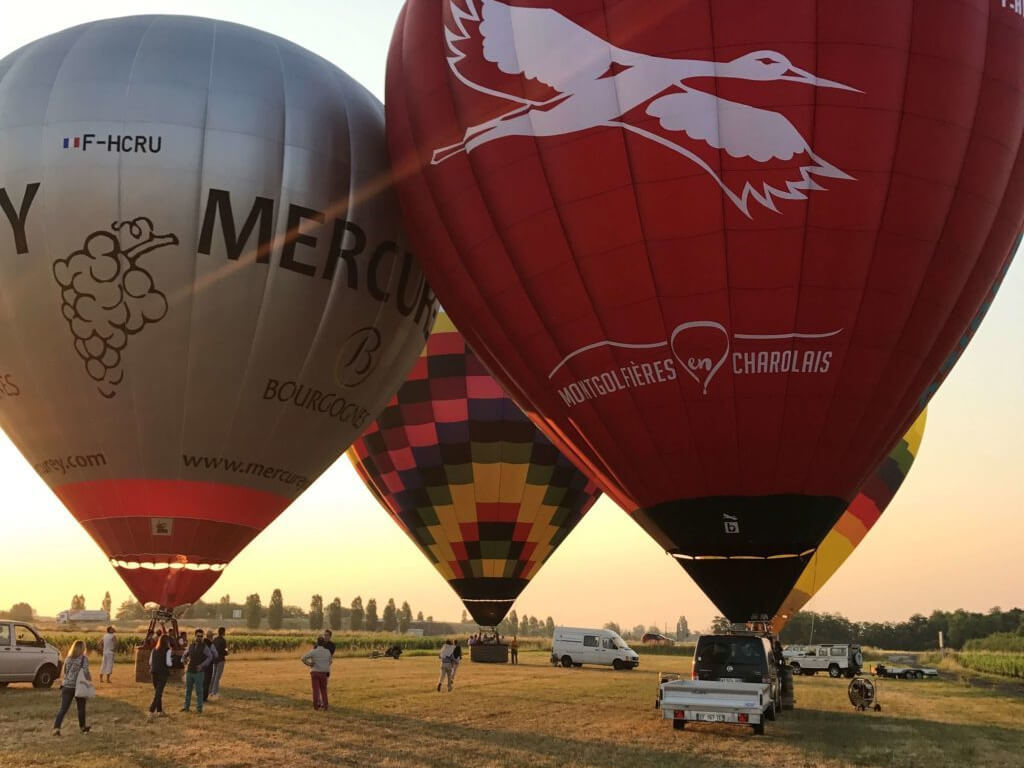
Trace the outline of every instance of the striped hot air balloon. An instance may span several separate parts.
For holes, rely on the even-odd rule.
[[[600,495],[598,488],[573,466],[530,421],[489,374],[445,314],[440,314],[425,348],[407,380],[379,417],[348,450],[349,458],[372,493],[455,590],[476,622],[487,627],[499,624],[523,589]]]
[[[774,629],[779,632],[789,619],[797,612],[817,593],[853,552],[885,511],[906,478],[919,451],[925,428],[927,411],[923,411],[911,428],[871,475],[867,482],[813,555],[773,620]]]

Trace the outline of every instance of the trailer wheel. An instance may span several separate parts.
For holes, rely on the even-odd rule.
[[[907,671],[903,673],[902,677],[909,680],[914,678],[914,672],[910,670],[907,670]]]
[[[833,663],[828,668],[828,672],[830,677],[836,679],[841,677],[842,672],[837,664]]]
[[[673,726],[674,730],[685,730],[685,720],[681,719],[673,719]]]
[[[918,679],[923,679],[924,675],[923,671],[918,670],[916,671],[915,672],[915,678]]]
[[[791,668],[795,676],[799,676],[799,675],[803,674],[802,670],[799,664],[795,662],[791,663]]]
[[[765,726],[764,722],[753,724],[752,728],[755,735],[764,735],[765,731]]]
[[[572,666],[572,660],[570,656],[564,655],[561,659],[561,664],[564,668],[568,668]]]

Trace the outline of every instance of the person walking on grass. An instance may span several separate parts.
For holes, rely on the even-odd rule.
[[[210,697],[216,696],[219,697],[220,685],[220,681],[224,670],[225,660],[228,653],[224,627],[220,627],[217,632],[217,636],[213,640],[213,644],[218,656],[212,667],[212,679],[210,687]]]
[[[437,691],[440,692],[444,682],[447,681],[447,689],[449,692],[453,689],[454,677],[454,663],[453,656],[455,647],[450,639],[446,639],[439,653],[441,668],[439,679],[437,685]]]
[[[315,710],[328,710],[328,688],[327,684],[332,662],[332,656],[326,645],[325,639],[321,636],[317,638],[315,647],[301,658],[302,663],[311,668],[310,674],[311,680],[313,704]]]
[[[83,734],[88,733],[92,728],[86,724],[86,698],[78,696],[76,689],[80,675],[90,682],[92,678],[89,669],[84,640],[76,640],[72,645],[64,663],[64,678],[60,689],[61,703],[53,725],[53,736],[60,736],[62,723],[65,716],[74,700],[77,706],[77,712],[80,729]]]
[[[212,664],[213,658],[212,653],[205,643],[203,630],[196,629],[194,642],[189,645],[182,658],[182,662],[186,669],[185,680],[185,694],[184,705],[181,711],[186,712],[190,711],[192,692],[195,691],[197,700],[197,712],[202,714],[204,702],[204,679],[206,669]]]
[[[204,702],[208,702],[211,695],[211,686],[216,666],[220,660],[219,654],[213,641],[214,638],[212,630],[206,633],[205,640],[205,644],[212,654],[212,661],[204,676],[204,682],[203,693]]]
[[[154,696],[149,709],[148,719],[152,720],[155,716],[160,717],[165,717],[162,704],[162,696],[169,676],[170,670],[173,665],[171,645],[167,635],[161,634],[157,639],[156,647],[150,653],[149,665],[154,691]]]
[[[102,638],[102,659],[100,671],[100,682],[104,682],[103,678],[106,676],[106,682],[111,683],[111,676],[114,665],[114,661],[117,645],[117,638],[113,626],[108,626],[105,633]]]

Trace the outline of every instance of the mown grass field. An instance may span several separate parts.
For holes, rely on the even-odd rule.
[[[202,715],[180,713],[182,686],[169,685],[165,699],[170,718],[148,723],[143,715],[152,688],[130,682],[130,667],[118,664],[112,685],[100,684],[100,696],[88,704],[93,733],[80,735],[72,713],[59,740],[49,735],[57,703],[57,691],[15,686],[0,690],[0,765],[24,767],[69,765],[76,768],[298,766],[588,766],[627,768],[643,766],[745,766],[931,768],[1020,767],[1024,750],[1024,697],[973,687],[954,680],[881,681],[882,713],[858,713],[847,703],[846,682],[820,676],[796,679],[797,709],[768,724],[767,735],[755,738],[749,729],[719,725],[692,726],[678,733],[653,710],[658,670],[684,671],[689,660],[642,655],[640,669],[627,673],[598,668],[565,669],[548,666],[544,652],[523,652],[520,667],[462,663],[453,693],[436,693],[437,661],[428,657],[389,659],[344,658],[336,661],[331,678],[331,711],[312,711],[307,670],[291,655],[228,661],[220,701],[210,702]]]

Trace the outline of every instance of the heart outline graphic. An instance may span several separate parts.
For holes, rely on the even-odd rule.
[[[692,321],[676,326],[669,339],[669,346],[686,374],[702,387],[703,394],[707,394],[710,383],[727,359],[731,347],[729,334],[722,324],[712,321]],[[709,358],[704,358],[713,365],[702,381],[693,371],[694,359],[684,360],[675,347],[675,340],[680,333],[696,328],[711,328],[720,332],[725,340],[725,349],[716,363]]]

